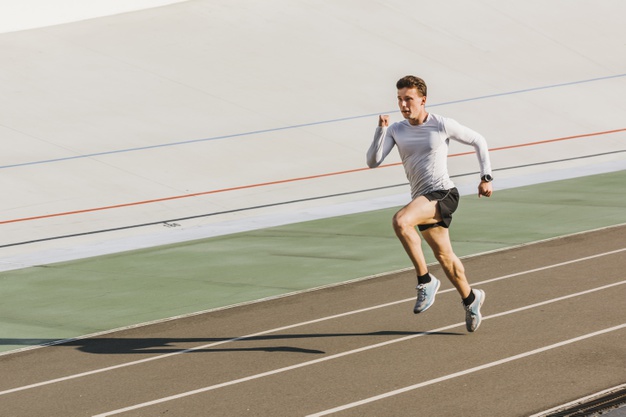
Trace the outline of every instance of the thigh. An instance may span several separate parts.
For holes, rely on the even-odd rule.
[[[428,229],[423,231],[422,230],[422,235],[426,241],[433,251],[433,252],[437,258],[439,255],[450,256],[453,254],[452,246],[449,234],[449,229],[444,227],[432,227]]]
[[[413,200],[399,211],[395,217],[403,222],[414,226],[426,224],[433,224],[441,221],[437,201],[429,201],[425,196],[420,196]]]

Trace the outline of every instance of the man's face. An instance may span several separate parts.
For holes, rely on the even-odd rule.
[[[403,88],[398,90],[398,105],[402,114],[405,119],[416,119],[425,109],[426,97],[419,94],[416,88]]]

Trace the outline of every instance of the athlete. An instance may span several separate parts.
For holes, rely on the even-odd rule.
[[[485,299],[484,290],[471,288],[466,277],[463,264],[453,251],[448,229],[459,201],[459,194],[448,174],[447,159],[450,138],[473,147],[478,157],[481,178],[478,187],[478,196],[492,196],[492,175],[487,143],[483,136],[451,119],[427,112],[425,107],[427,99],[427,87],[423,79],[413,76],[405,76],[396,83],[399,108],[405,120],[389,125],[389,115],[380,115],[373,141],[367,153],[367,164],[371,169],[379,166],[392,149],[397,146],[411,189],[411,201],[393,216],[393,228],[414,266],[417,274],[417,300],[413,310],[415,314],[426,311],[433,303],[441,282],[429,272],[421,246],[421,239],[416,227],[430,247],[445,273],[460,295],[466,312],[466,327],[469,332],[477,331],[482,319],[480,309]]]

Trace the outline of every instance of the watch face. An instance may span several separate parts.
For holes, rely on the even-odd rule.
[[[493,179],[494,178],[490,175],[484,175],[482,179],[487,182],[491,182]]]

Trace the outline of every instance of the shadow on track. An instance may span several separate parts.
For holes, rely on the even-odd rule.
[[[246,337],[168,338],[97,338],[62,341],[51,339],[47,340],[17,339],[0,339],[0,345],[22,345],[29,346],[36,344],[41,346],[58,347],[74,346],[80,351],[93,354],[106,354],[110,355],[123,354],[167,354],[179,352],[192,353],[239,352],[252,352],[256,351],[271,352],[281,352],[319,354],[327,353],[320,350],[288,346],[236,347],[228,348],[222,347],[224,343],[233,342],[275,341],[286,340],[299,340],[342,337],[383,337],[419,335],[442,336],[463,336],[463,333],[447,332],[419,332],[397,331],[378,331],[366,333],[338,333],[304,334],[264,335]],[[220,343],[214,348],[209,346],[197,348],[191,347],[176,347],[180,344],[195,344],[201,344]]]

